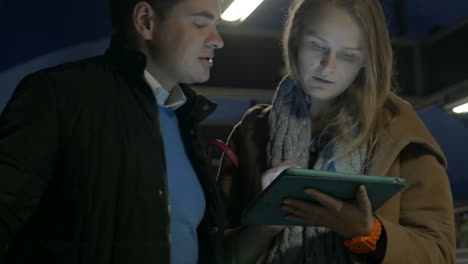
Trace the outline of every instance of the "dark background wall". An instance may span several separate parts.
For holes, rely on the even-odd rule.
[[[465,117],[456,117],[447,113],[442,105],[448,101],[463,96],[468,86],[458,85],[468,79],[468,54],[465,50],[468,45],[468,0],[381,0],[386,13],[395,51],[399,94],[430,108],[420,111],[420,115],[441,145],[449,158],[449,172],[455,197],[459,199],[468,199],[468,169],[467,125]],[[20,79],[30,72],[46,67],[103,53],[112,34],[107,9],[107,0],[60,1],[56,0],[0,0],[0,113]],[[215,114],[204,126],[207,141],[214,138],[225,139],[229,130],[251,104],[268,101],[282,75],[282,62],[279,42],[289,0],[265,0],[255,12],[241,25],[220,25],[226,47],[218,52],[211,80],[202,86],[211,92],[212,98],[217,100],[220,106]],[[220,91],[228,91],[234,95],[229,96]],[[462,88],[453,89],[457,85]]]

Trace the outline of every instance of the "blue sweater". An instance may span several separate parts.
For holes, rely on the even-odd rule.
[[[165,107],[159,106],[161,131],[163,137],[169,188],[170,208],[171,256],[171,264],[184,264],[197,263],[198,255],[198,251],[197,228],[202,219],[205,209],[205,199],[204,194],[196,174],[187,155],[180,133],[178,124],[178,120],[173,109]]]

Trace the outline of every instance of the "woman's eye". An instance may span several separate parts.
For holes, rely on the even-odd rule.
[[[343,53],[342,56],[345,60],[352,61],[356,58],[356,55],[355,54],[347,53]]]
[[[327,47],[317,42],[312,42],[313,47],[318,50],[320,51],[324,51],[327,50]]]

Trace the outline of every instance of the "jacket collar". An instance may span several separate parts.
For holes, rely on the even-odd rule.
[[[196,93],[189,85],[183,84],[179,84],[182,90],[187,98],[187,102],[176,111],[179,117],[186,119],[191,119],[194,123],[199,123],[208,117],[212,113],[214,112],[217,107],[216,103],[203,96]]]
[[[384,175],[390,168],[393,162],[404,148],[411,144],[416,144],[421,146],[433,154],[445,169],[447,165],[447,161],[442,150],[439,145],[432,136],[426,126],[419,118],[409,103],[394,95],[391,96],[396,105],[399,113],[391,122],[385,136],[383,136],[379,147],[375,155],[376,158],[372,161],[368,171],[369,175]]]
[[[394,117],[389,126],[386,135],[383,136],[375,153],[375,158],[371,163],[366,174],[380,176],[386,175],[388,171],[403,149],[411,144],[415,144],[419,145],[433,154],[445,169],[447,165],[447,161],[442,150],[438,144],[434,139],[424,124],[419,118],[409,103],[392,94],[392,99],[395,103],[399,113]],[[272,107],[271,105],[264,108],[256,114],[256,118],[264,120],[268,119]]]
[[[142,52],[130,49],[125,47],[123,40],[120,36],[116,35],[112,39],[109,47],[106,52],[106,54],[117,68],[128,74],[133,79],[143,80],[150,90],[149,86],[143,78],[147,62],[146,57]],[[215,111],[217,104],[203,96],[196,93],[189,85],[180,83],[179,85],[187,98],[187,102],[176,111],[179,117],[186,119],[190,119],[197,124],[207,118],[211,113]]]
[[[135,50],[130,49],[125,46],[124,41],[118,34],[112,37],[109,48],[107,49],[106,54],[111,59],[112,63],[120,69],[124,70],[124,72],[132,74],[133,76],[137,76],[142,77],[146,66],[146,57],[142,52]]]

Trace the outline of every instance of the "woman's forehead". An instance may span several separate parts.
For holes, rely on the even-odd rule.
[[[313,16],[309,16],[304,20],[301,33],[303,37],[316,37],[323,41],[336,43],[344,47],[357,49],[362,48],[365,35],[362,29],[356,20],[347,12],[341,9],[335,8],[324,8],[317,12]]]

